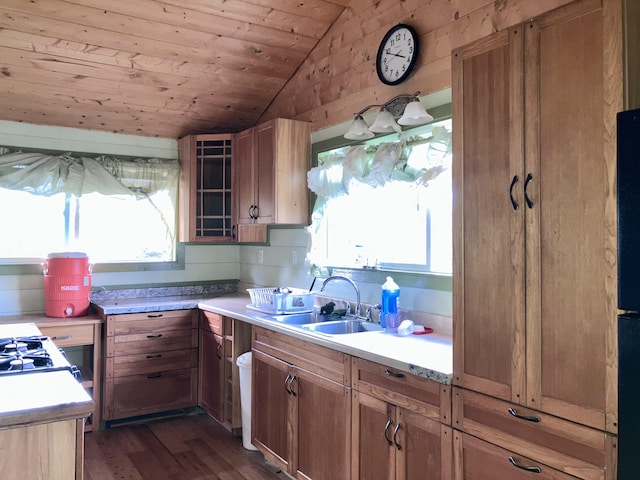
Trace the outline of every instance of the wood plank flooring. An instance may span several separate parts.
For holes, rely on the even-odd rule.
[[[149,423],[115,427],[99,432],[92,432],[85,435],[84,480],[90,480],[275,480],[285,480],[289,477],[265,461],[262,453],[244,450],[241,438],[234,436],[205,414],[198,414],[153,421]]]

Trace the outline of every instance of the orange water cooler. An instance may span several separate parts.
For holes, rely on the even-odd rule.
[[[44,284],[45,314],[50,317],[75,317],[87,315],[89,311],[91,290],[91,271],[92,267],[86,254],[79,252],[50,253],[44,265]]]

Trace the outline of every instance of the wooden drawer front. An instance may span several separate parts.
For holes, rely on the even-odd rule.
[[[105,374],[106,378],[140,374],[147,374],[153,372],[193,368],[198,366],[198,349],[185,349],[183,350],[178,350],[131,355],[121,355],[107,358],[106,363],[106,370]]]
[[[224,320],[222,316],[218,314],[210,312],[203,311],[201,316],[200,327],[204,330],[219,335],[223,335],[224,329]]]
[[[47,327],[43,326],[38,327],[42,334],[51,338],[55,345],[59,347],[90,345],[94,343],[94,325],[90,324],[83,325],[76,325],[54,326]]]
[[[148,374],[109,378],[105,383],[105,419],[109,420],[195,406],[197,401],[197,368],[170,371],[166,371]]]
[[[192,310],[177,310],[171,311],[140,313],[131,314],[107,315],[107,336],[122,335],[151,332],[163,330],[181,329],[188,328],[197,328],[197,314]]]
[[[120,335],[113,337],[107,337],[106,346],[106,357],[112,357],[118,355],[127,355],[147,353],[162,352],[173,350],[182,350],[196,348],[198,344],[198,329],[181,329],[183,330],[155,331],[145,333],[126,335]]]
[[[353,383],[352,387],[359,392],[363,392],[385,401],[447,424],[451,423],[450,407],[451,403],[451,387],[437,382],[393,369],[389,367],[359,358],[353,358],[352,363],[353,368],[352,375]]]
[[[286,362],[347,386],[350,386],[350,356],[334,350],[320,346],[282,334],[261,328],[255,327],[253,331],[253,348]]]
[[[463,433],[454,430],[454,480],[496,480],[500,479],[517,480],[576,480],[576,478],[549,467],[544,464]],[[514,465],[510,459],[521,467],[539,468],[541,472],[527,471]]]
[[[466,432],[495,444],[528,456],[564,472],[586,479],[604,479],[607,445],[611,443],[603,432],[484,395],[454,387],[453,394],[453,426]],[[530,417],[532,421],[517,417],[509,411],[518,415]]]

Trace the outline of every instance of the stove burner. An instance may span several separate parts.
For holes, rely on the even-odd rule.
[[[54,366],[50,355],[45,348],[44,343],[48,338],[35,336],[33,337],[23,337],[7,339],[0,339],[0,373],[11,371],[16,371],[40,369]]]
[[[20,358],[10,361],[10,365],[9,370],[26,370],[35,369],[35,363],[33,359],[29,358]]]

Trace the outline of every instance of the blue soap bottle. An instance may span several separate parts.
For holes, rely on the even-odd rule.
[[[387,276],[386,281],[382,286],[382,303],[381,326],[390,332],[397,332],[399,324],[399,304],[400,288],[389,275]]]

